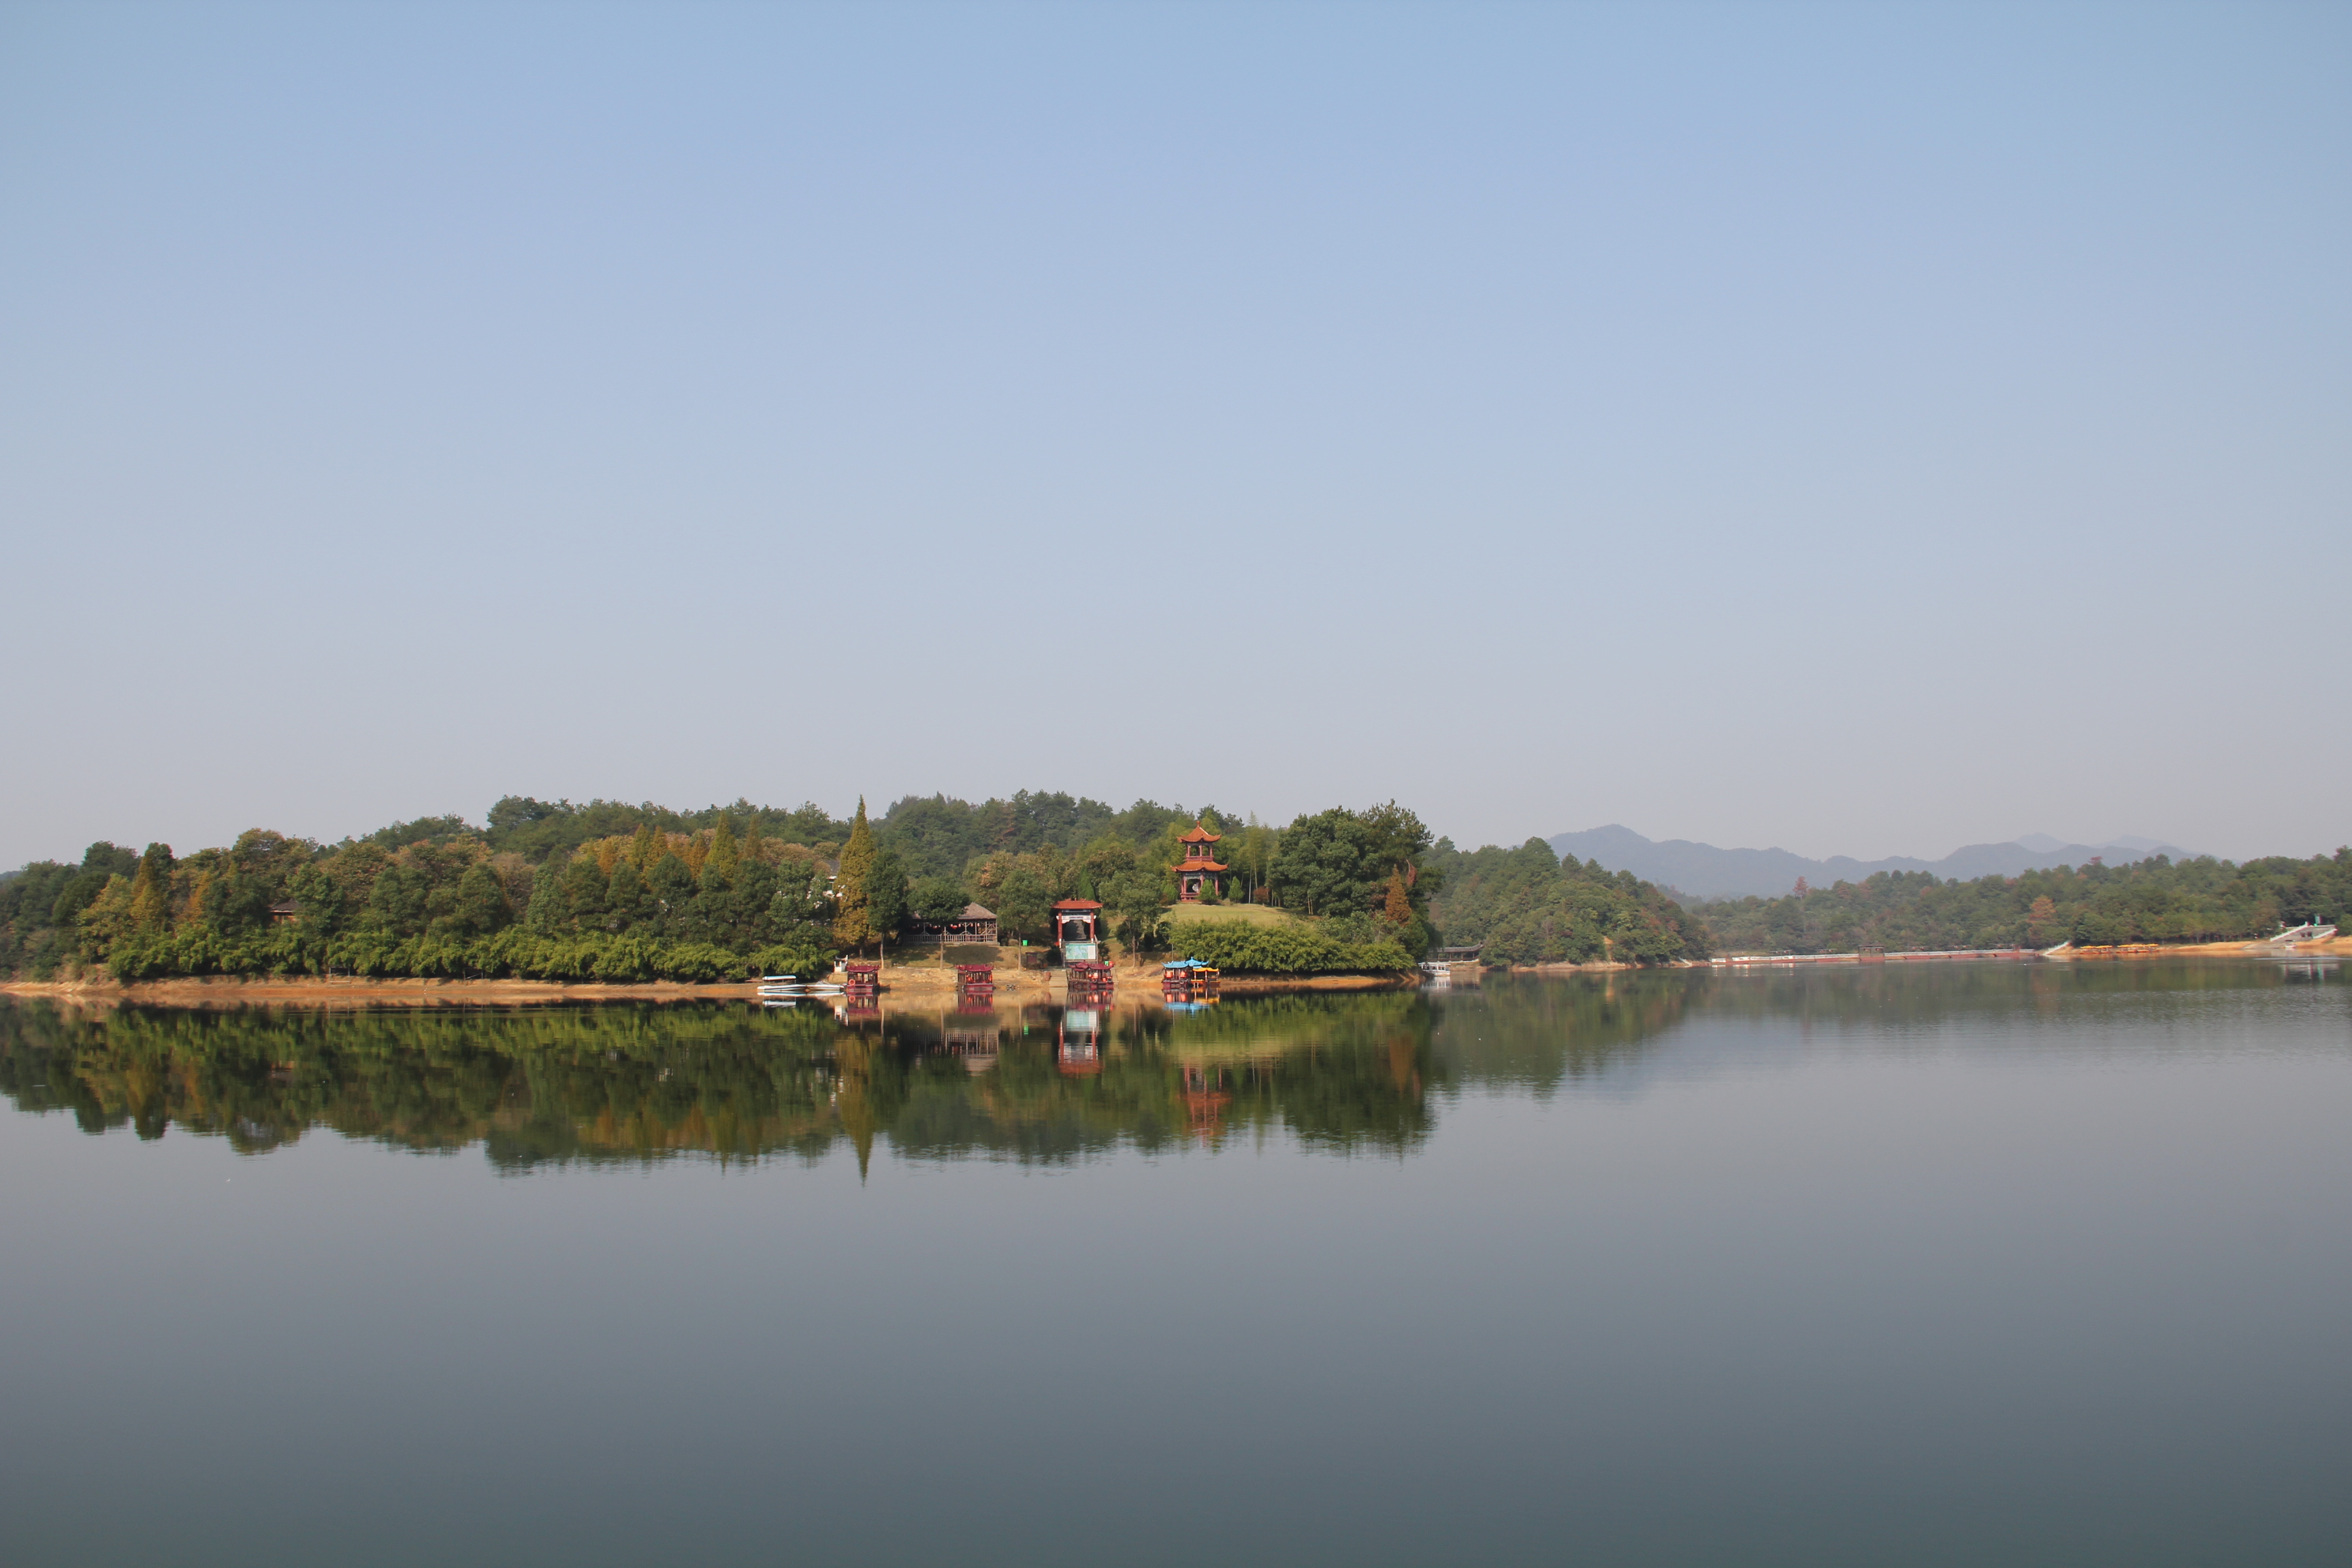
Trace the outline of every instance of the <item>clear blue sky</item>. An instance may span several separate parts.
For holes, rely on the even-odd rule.
[[[0,777],[0,862],[161,837],[184,852],[258,824],[330,837],[501,795],[851,802],[1040,787],[1290,813],[1396,796],[1467,844],[1594,826],[1866,858],[2013,836],[2147,834],[2227,854],[2316,851],[2352,838],[2343,686],[2352,412],[2352,8],[2336,5],[42,6],[0,8],[0,526],[6,542],[8,766]]]

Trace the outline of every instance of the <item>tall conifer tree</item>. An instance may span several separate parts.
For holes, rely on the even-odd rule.
[[[564,899],[559,873],[551,858],[535,869],[525,921],[527,928],[537,933],[547,934],[558,930],[565,916]]]
[[[866,879],[875,857],[875,846],[864,800],[860,795],[849,838],[839,858],[835,884],[836,914],[833,928],[835,939],[846,947],[860,947],[875,934],[868,921]]]
[[[607,886],[605,900],[608,930],[625,931],[642,915],[646,894],[646,885],[630,864],[625,859],[616,865]]]
[[[169,846],[152,842],[141,858],[131,889],[130,913],[133,929],[142,931],[160,931],[169,923],[168,905],[173,858]]]
[[[714,871],[724,880],[730,880],[739,860],[739,849],[729,815],[721,812],[704,866],[705,878]]]

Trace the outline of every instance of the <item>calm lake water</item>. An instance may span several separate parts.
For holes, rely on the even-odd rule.
[[[1439,994],[1226,1001],[1204,1012],[897,1012],[858,1023],[732,1005],[377,1012],[86,1012],[0,1001],[0,1556],[16,1564],[546,1563],[2344,1564],[2352,1556],[2352,984],[2334,967],[2219,962],[1512,981]]]

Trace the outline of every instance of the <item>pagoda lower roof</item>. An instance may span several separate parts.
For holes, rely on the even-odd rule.
[[[1231,868],[1226,865],[1207,859],[1189,859],[1171,868],[1179,872],[1208,871],[1225,872]]]
[[[1103,907],[1099,901],[1091,900],[1073,899],[1057,901],[1053,907],[1055,910],[1098,910]]]

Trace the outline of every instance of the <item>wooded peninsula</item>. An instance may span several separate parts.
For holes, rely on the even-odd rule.
[[[169,845],[91,844],[78,864],[39,860],[0,877],[0,975],[37,982],[321,975],[637,984],[820,974],[844,954],[937,943],[977,908],[1000,942],[1040,959],[1052,945],[1055,903],[1087,900],[1125,957],[1194,957],[1235,974],[1396,973],[1450,946],[1496,964],[1675,964],[1716,954],[2216,942],[2263,938],[2286,923],[2338,921],[2352,899],[2352,850],[2301,860],[2152,859],[1951,881],[1916,872],[1700,905],[1631,875],[1555,854],[1541,839],[1464,852],[1398,804],[1305,814],[1279,827],[1249,815],[1139,801],[1124,809],[1062,793],[1026,792],[974,805],[942,795],[905,797],[869,821],[863,801],[845,821],[812,804],[788,809],[739,801],[689,812],[643,804],[499,799],[479,826],[456,816],[416,818],[331,845],[257,827],[226,846],[177,857]],[[1215,868],[1206,887],[1179,874],[1201,864]]]
[[[78,864],[39,861],[0,878],[0,973],[35,981],[279,975],[511,979],[576,983],[719,982],[827,971],[838,957],[947,930],[978,904],[1006,945],[1047,946],[1057,901],[1098,902],[1107,932],[1127,955],[1196,957],[1234,973],[1307,974],[1402,973],[1442,945],[1490,943],[1507,959],[1664,963],[1706,955],[1705,928],[1654,886],[1528,846],[1461,852],[1398,804],[1306,814],[1279,827],[1243,815],[1139,801],[1124,810],[1064,793],[1025,792],[976,805],[941,795],[906,797],[870,821],[862,800],[848,821],[809,804],[792,810],[739,801],[688,813],[649,805],[501,798],[479,826],[454,816],[415,819],[330,845],[257,827],[227,846],[177,857],[170,846],[90,845]],[[1214,838],[1218,874],[1206,889],[1177,886],[1188,833]]]

